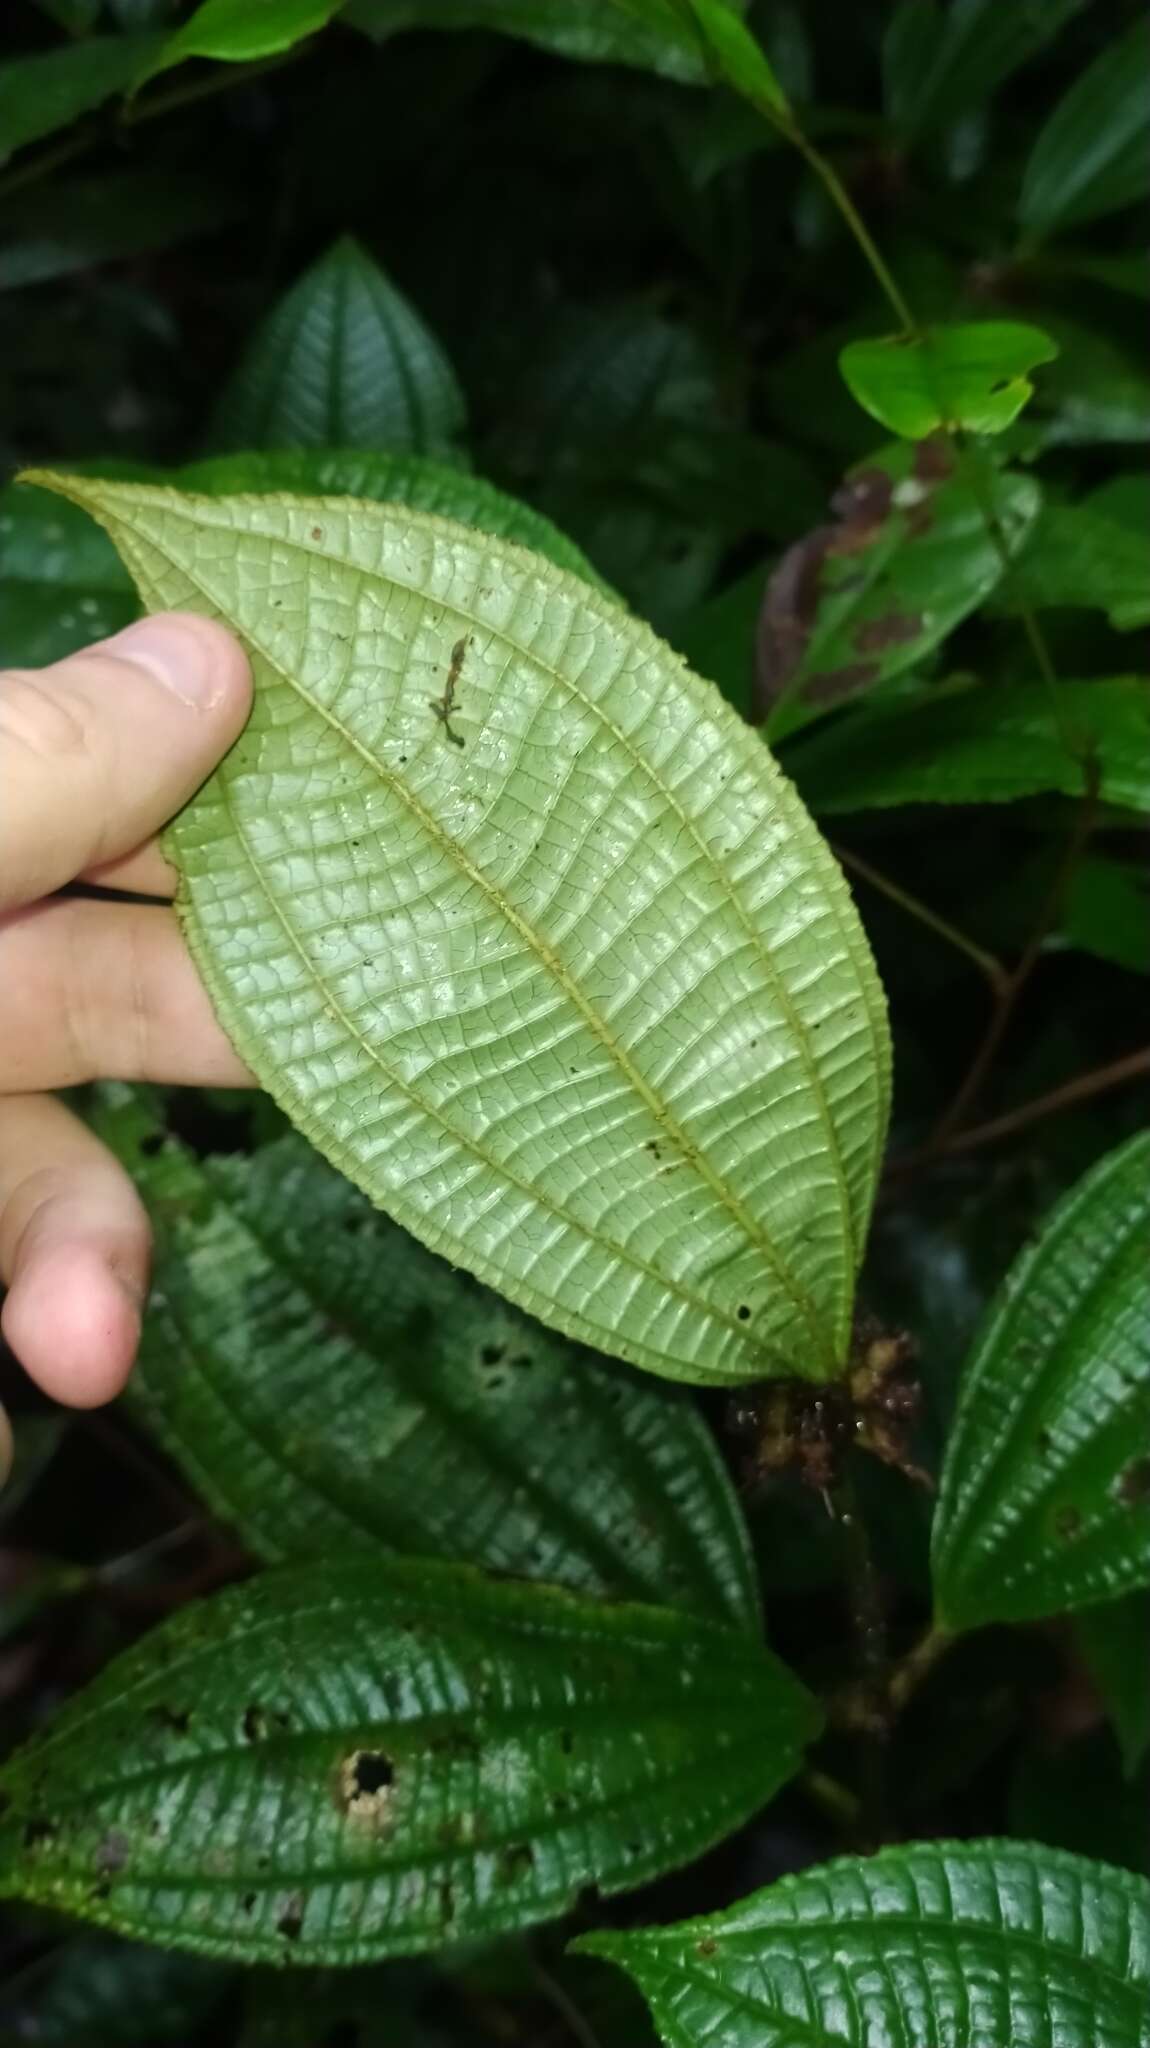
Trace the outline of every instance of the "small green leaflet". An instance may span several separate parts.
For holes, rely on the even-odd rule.
[[[117,36],[97,36],[40,54],[16,58],[0,66],[0,162],[17,149],[53,133],[127,89],[158,45],[155,35]]]
[[[419,314],[359,244],[345,236],[296,281],[260,326],[218,404],[211,439],[221,449],[372,448],[394,452],[441,453],[451,448],[465,430],[465,402],[448,359]]]
[[[786,766],[816,816],[918,803],[996,803],[1052,792],[1080,798],[1086,786],[1083,753],[1072,749],[1075,741],[1090,754],[1098,771],[1100,795],[1109,803],[1150,812],[1150,677],[1122,676],[1060,682],[1055,696],[1041,683],[1007,683],[958,689],[906,707],[862,707],[833,726],[801,739],[786,753]]]
[[[1007,558],[1023,545],[1039,512],[1040,488],[1030,479],[991,471],[979,480],[956,466],[955,452],[941,435],[913,444],[895,443],[849,473],[831,501],[836,520],[820,526],[788,549],[767,584],[758,623],[756,709],[773,741],[917,664],[1004,579]],[[993,505],[999,538],[987,526],[986,503]]]
[[[1150,1134],[1142,1134],[1105,1156],[1052,1212],[1035,1245],[1018,1258],[973,1348],[942,1473],[932,1541],[932,1571],[940,1623],[953,1631],[992,1622],[1028,1620],[1108,1600],[1150,1583]]]
[[[0,1890],[150,1941],[248,1962],[360,1963],[526,1926],[563,1913],[589,1885],[610,1895],[688,1860],[741,1823],[792,1775],[819,1719],[809,1695],[749,1634],[656,1608],[592,1603],[551,1588],[491,1584],[469,1569],[379,1557],[360,1563],[291,1567],[189,1607],[115,1662],[0,1771]]]
[[[616,1961],[636,1979],[670,2048],[934,2048],[1146,2048],[1150,1971],[1150,1885],[1133,1874],[1050,1849],[992,1840],[924,1843],[886,1849],[868,1859],[844,1859],[780,1881],[718,1915],[667,1927],[583,1936],[579,1951]]]
[[[906,439],[920,440],[941,427],[983,434],[1000,433],[1013,422],[1034,392],[1028,372],[1058,355],[1057,345],[1039,328],[1014,322],[979,322],[934,327],[919,336],[899,335],[848,343],[839,357],[842,374],[856,401],[883,425]]]
[[[446,1557],[595,1594],[652,1600],[757,1629],[758,1601],[744,1523],[714,1442],[688,1398],[575,1349],[424,1251],[298,1138],[282,1140],[249,1157],[197,1159],[174,1141],[145,1156],[126,1138],[135,1110],[101,1116],[100,1133],[132,1170],[158,1232],[153,1285],[130,1397],[196,1486],[257,1554],[270,1561],[387,1551]]]
[[[150,607],[206,609],[240,633],[257,673],[256,705],[245,735],[169,834],[186,934],[224,1025],[271,1094],[327,1157],[420,1239],[558,1330],[668,1377],[729,1384],[775,1371],[822,1379],[842,1365],[887,1112],[890,1055],[881,992],[851,901],[828,850],[757,738],[639,622],[538,556],[429,516],[337,499],[190,497],[74,477],[54,483],[106,524]]]
[[[204,58],[233,63],[247,62],[283,53],[324,26],[339,10],[344,0],[204,0],[191,16],[170,36],[138,74],[137,85],[189,58]]]
[[[1097,57],[1054,110],[1039,135],[1024,174],[1019,204],[1019,220],[1029,243],[1143,200],[1150,188],[1150,148],[1147,143],[1147,78],[1150,74],[1150,25],[1142,16]]]

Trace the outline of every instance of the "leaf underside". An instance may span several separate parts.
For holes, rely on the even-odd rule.
[[[56,483],[106,524],[150,609],[189,607],[223,619],[244,639],[257,680],[254,716],[232,754],[168,834],[186,934],[227,1032],[266,1087],[322,1152],[418,1237],[553,1327],[671,1378],[732,1383],[780,1370],[821,1380],[841,1367],[887,1113],[890,1062],[884,1006],[866,942],[831,854],[759,741],[646,628],[539,557],[440,520],[347,500],[207,499],[83,478]]]
[[[587,1885],[614,1893],[688,1859],[739,1824],[793,1772],[818,1719],[812,1700],[749,1634],[654,1608],[590,1603],[550,1588],[492,1585],[472,1570],[381,1558],[356,1563],[292,1567],[188,1608],[121,1658],[8,1763],[0,1777],[7,1803],[0,1827],[0,1888],[139,1938],[244,1961],[359,1963],[527,1925],[564,1912]]]

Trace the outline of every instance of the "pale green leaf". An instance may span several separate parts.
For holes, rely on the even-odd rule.
[[[717,1450],[690,1400],[559,1340],[419,1247],[301,1141],[291,1137],[248,1157],[198,1160],[175,1143],[148,1157],[126,1140],[125,1118],[114,1114],[101,1129],[133,1172],[158,1230],[157,1256],[132,1399],[203,1495],[257,1553],[271,1561],[395,1550],[468,1562],[593,1593],[652,1600],[757,1628],[758,1602],[744,1524]]]
[[[1114,1602],[1096,1605],[1076,1615],[1074,1626],[1079,1647],[1114,1725],[1127,1777],[1133,1777],[1150,1751],[1150,1592],[1142,1590]]]
[[[150,607],[206,609],[238,631],[254,663],[256,706],[245,736],[169,834],[186,934],[225,1027],[262,1083],[319,1149],[419,1238],[554,1327],[657,1373],[728,1384],[777,1370],[821,1379],[842,1364],[887,1111],[888,1047],[881,993],[850,899],[827,849],[758,739],[641,624],[538,557],[427,516],[336,500],[208,499],[71,477],[52,481],[106,524]]]
[[[886,1849],[868,1859],[846,1859],[788,1877],[717,1915],[672,1926],[584,1936],[580,1949],[619,1962],[643,1988],[667,2048],[967,2048],[1147,2048],[1150,1987],[1150,1884],[1127,1872],[1028,1844],[994,1840],[921,1843]]]
[[[895,444],[850,472],[832,500],[833,520],[788,549],[766,585],[756,633],[757,711],[775,741],[829,710],[915,666],[1002,582],[1007,558],[1024,543],[1038,512],[1041,493],[1032,479],[992,472],[978,478],[956,467],[956,457],[943,439]],[[987,524],[987,503],[993,507],[998,535]]]
[[[1150,24],[1141,17],[1105,48],[1057,105],[1038,136],[1024,174],[1019,204],[1019,219],[1028,238],[1034,240],[1136,203],[1150,192],[1150,147],[1147,135],[1147,79],[1150,75]]]
[[[219,403],[211,436],[215,445],[227,449],[381,448],[393,451],[435,452],[449,448],[465,430],[465,404],[447,357],[417,312],[358,243],[345,236],[295,282],[261,325]]]
[[[967,112],[982,105],[1013,72],[1035,55],[1084,4],[1084,0],[976,0],[900,0],[890,17],[883,40],[884,98],[890,121],[906,141],[934,135]]]
[[[1035,1243],[1014,1264],[973,1348],[943,1469],[933,1534],[932,1569],[939,1613],[949,1628],[964,1628],[998,1620],[1025,1620],[1109,1600],[1150,1580],[1150,1137],[1142,1134],[1105,1156],[1054,1209]]]
[[[588,1885],[610,1895],[692,1858],[750,1816],[794,1771],[819,1718],[809,1695],[748,1633],[657,1608],[593,1603],[551,1588],[492,1584],[468,1569],[380,1557],[367,1562],[291,1567],[187,1608],[117,1661],[6,1764],[0,1778],[8,1802],[0,1827],[0,1888],[145,1940],[250,1962],[357,1963],[529,1925],[565,1912]]]
[[[906,438],[919,440],[943,426],[981,434],[1000,433],[1014,421],[1034,391],[1028,372],[1058,355],[1057,345],[1039,328],[1014,322],[989,321],[935,326],[919,336],[899,335],[851,342],[841,351],[839,367],[857,403],[889,429]]]
[[[1086,786],[1084,755],[1088,751],[1097,766],[1100,795],[1110,803],[1150,812],[1150,677],[1122,676],[1096,680],[1060,682],[1055,693],[1038,682],[973,687],[905,707],[859,711],[788,749],[786,765],[810,808],[818,815],[918,803],[996,803],[1052,792],[1080,798]]]
[[[280,54],[320,29],[340,10],[344,0],[203,0],[188,19],[168,37],[138,73],[137,84],[192,57],[242,63]]]
[[[94,36],[44,53],[16,58],[0,66],[0,162],[17,149],[57,131],[127,89],[158,44],[154,36],[107,36]]]

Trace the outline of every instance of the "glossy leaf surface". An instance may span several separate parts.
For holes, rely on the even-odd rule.
[[[426,516],[334,500],[206,499],[72,478],[63,487],[106,523],[150,607],[207,609],[238,630],[254,661],[257,706],[245,736],[168,837],[182,876],[183,925],[224,1024],[270,1092],[334,1163],[423,1241],[565,1333],[671,1377],[732,1382],[780,1369],[821,1379],[842,1361],[885,1118],[888,1077],[885,1015],[868,951],[834,861],[758,739],[641,624],[537,557]]]
[[[1020,323],[987,321],[934,327],[921,337],[896,336],[848,343],[840,355],[841,372],[856,401],[892,432],[916,441],[945,426],[980,434],[999,433],[1012,423],[1034,392],[1028,372],[1058,355],[1055,343],[1041,329]]]
[[[933,1534],[932,1567],[938,1611],[950,1627],[963,1628],[1000,1620],[1026,1620],[1106,1600],[1150,1582],[1150,1135],[1141,1135],[1104,1157],[1052,1212],[1033,1247],[1017,1259],[972,1351],[944,1464]]]
[[[132,1396],[204,1497],[267,1560],[379,1553],[381,1548],[464,1561],[597,1594],[653,1600],[756,1628],[758,1605],[743,1522],[717,1452],[691,1402],[557,1339],[420,1248],[300,1140],[290,1138],[245,1157],[199,1160],[173,1143],[153,1157],[127,1157],[158,1230],[157,1262]]]
[[[1039,487],[1028,478],[995,474],[979,481],[955,469],[953,454],[941,437],[913,445],[897,444],[851,472],[832,500],[835,521],[817,528],[785,553],[766,586],[757,633],[757,708],[774,740],[916,664],[998,585],[1004,576],[1003,543],[1009,555],[1025,543],[1039,509]],[[988,529],[985,507],[988,497],[995,510],[1000,540]]]
[[[747,1634],[655,1608],[592,1603],[550,1588],[494,1585],[467,1569],[379,1558],[364,1563],[292,1567],[188,1608],[117,1661],[0,1772],[9,1805],[0,1826],[0,1886],[139,1938],[246,1961],[361,1962],[536,1923],[564,1911],[589,1884],[611,1894],[687,1860],[737,1825],[793,1773],[818,1714],[799,1684]]]
[[[845,1859],[778,1882],[719,1915],[669,1927],[587,1936],[579,1946],[627,1968],[646,1995],[668,2048],[925,2048],[1129,2048],[1145,2048],[1150,1990],[1150,1885],[1129,1873],[1046,1849],[1001,1840],[918,1844],[884,1850],[869,1859]]]
[[[168,38],[139,74],[143,80],[190,58],[203,58],[236,63],[248,62],[282,53],[324,26],[339,11],[343,0],[203,0],[188,19]]]
[[[1084,788],[1083,759],[1071,749],[1072,736],[1091,747],[1099,775],[1099,793],[1109,802],[1143,811],[1150,809],[1150,680],[1139,675],[1059,684],[1056,709],[1044,684],[1026,683],[963,690],[907,709],[861,710],[834,729],[801,740],[787,755],[787,770],[795,777],[804,799],[818,815],[918,803],[992,803],[1049,792],[1080,797]]]
[[[1041,130],[1024,173],[1018,216],[1029,238],[1036,239],[1097,218],[1143,199],[1150,188],[1150,156],[1146,133],[1146,79],[1150,71],[1150,24],[1139,18],[1124,35],[1116,37],[1076,81]]]
[[[709,83],[710,75],[698,33],[673,0],[564,0],[557,6],[554,0],[350,0],[345,19],[379,41],[404,29],[482,29],[521,40],[574,61],[623,64],[689,83]]]
[[[227,449],[378,448],[399,452],[432,452],[450,447],[464,429],[464,401],[448,359],[418,313],[356,241],[344,237],[296,281],[259,328],[219,402],[212,438],[215,445]]]
[[[44,53],[16,58],[0,66],[0,162],[18,148],[50,135],[128,88],[141,66],[157,46],[155,36],[95,36]]]

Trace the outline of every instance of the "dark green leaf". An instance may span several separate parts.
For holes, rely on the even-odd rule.
[[[1150,1990],[1150,1885],[1123,1871],[1021,1844],[972,1841],[916,1844],[885,1850],[870,1859],[845,1859],[775,1884],[721,1914],[669,1927],[585,1936],[579,1948],[618,1961],[642,1987],[669,2048],[941,2048],[1144,2048],[1146,2000]]]
[[[523,40],[576,61],[624,64],[689,83],[709,83],[711,78],[697,32],[670,0],[655,0],[653,5],[630,8],[611,0],[535,0],[350,0],[344,18],[378,41],[404,30],[484,29]]]
[[[832,501],[835,522],[817,528],[785,554],[766,587],[757,632],[758,712],[772,741],[918,663],[1004,578],[1004,557],[1024,543],[1039,509],[1039,490],[1030,479],[991,471],[977,477],[956,468],[954,452],[941,437],[915,444],[898,443],[850,473]],[[988,524],[987,505],[993,506],[999,534]]]
[[[202,0],[189,19],[165,40],[139,72],[137,84],[192,57],[239,63],[283,53],[324,26],[340,9],[344,0]]]
[[[1082,754],[1072,751],[1072,739],[1091,750],[1098,765],[1100,795],[1112,803],[1150,812],[1150,680],[1139,675],[1060,683],[1054,695],[1039,682],[982,686],[944,695],[937,701],[880,711],[863,709],[788,749],[786,763],[810,808],[821,814],[921,803],[997,803],[1052,791],[1081,797],[1085,784]]]
[[[1068,882],[1057,929],[1064,942],[1134,972],[1150,975],[1150,877],[1145,860],[1126,861],[1095,851],[1078,862]]]
[[[789,127],[787,100],[762,46],[726,0],[681,0],[680,11],[693,17],[700,38],[713,65],[716,75],[760,110],[769,119]],[[651,10],[652,0],[615,0],[635,12]],[[654,0],[655,7],[665,5],[667,0]]]
[[[416,311],[358,244],[344,237],[291,287],[262,325],[223,396],[214,422],[213,441],[225,448],[381,448],[396,451],[434,452],[448,449],[464,431],[465,404],[447,357]]]
[[[970,109],[981,107],[1011,73],[1037,53],[1084,4],[1084,0],[967,0],[951,0],[944,6],[937,0],[900,0],[889,20],[883,44],[884,97],[889,120],[906,141],[929,136]]]
[[[1028,372],[1058,355],[1057,344],[1039,328],[1019,323],[986,321],[933,327],[921,336],[897,335],[848,343],[839,358],[843,377],[859,404],[886,427],[905,438],[920,440],[941,427],[962,429],[979,434],[1000,433],[1014,421],[1034,391]]]
[[[817,1711],[795,1680],[746,1633],[658,1609],[590,1603],[550,1588],[491,1584],[463,1568],[382,1558],[358,1564],[292,1567],[185,1610],[114,1664],[7,1764],[0,1778],[10,1804],[0,1825],[2,1888],[141,1938],[246,1961],[365,1962],[538,1922],[566,1911],[588,1885],[613,1894],[691,1858],[744,1820],[794,1772]]]
[[[17,58],[0,66],[0,162],[18,148],[55,132],[128,88],[140,69],[158,46],[154,36],[96,36],[41,54]]]
[[[1150,622],[1150,551],[1145,530],[1140,532],[1083,505],[1051,505],[1044,507],[1018,563],[1014,576],[1004,585],[998,601],[1006,610],[1015,611],[1024,603],[1032,609],[1079,606],[1104,609],[1116,630],[1131,630]]]
[[[1123,36],[1118,36],[1074,83],[1041,130],[1025,171],[1019,203],[1019,219],[1028,239],[1035,240],[1135,203],[1150,193],[1150,158],[1146,130],[1146,81],[1150,73],[1150,24],[1140,17]]]
[[[1150,439],[1150,381],[1142,361],[1097,333],[1059,316],[1047,321],[1058,346],[1058,358],[1044,373],[1035,408],[1035,423],[1041,428],[1041,445],[1048,448],[1115,442],[1144,442]]]
[[[12,199],[0,208],[0,291],[44,282],[102,263],[133,257],[221,227],[240,209],[240,201],[235,191],[196,174],[174,174],[148,170],[113,171],[96,177],[53,182]]]
[[[1009,1787],[1007,1821],[1010,1832],[1033,1844],[1042,1843],[1150,1877],[1150,1833],[1145,1818],[1150,1809],[1150,1769],[1144,1769],[1131,1780],[1125,1773],[1112,1731],[1103,1724],[1053,1739],[1039,1727],[1030,1734],[1019,1751]],[[1072,2035],[1075,2047],[1081,2035]]]
[[[1082,1654],[1113,1722],[1127,1776],[1132,1777],[1150,1753],[1150,1593],[1141,1590],[1118,1601],[1090,1607],[1076,1617],[1075,1631]]]
[[[565,1344],[418,1246],[298,1139],[288,1138],[254,1156],[197,1161],[176,1145],[131,1163],[159,1230],[159,1252],[134,1391],[139,1406],[206,1498],[267,1560],[377,1553],[381,1547],[471,1562],[583,1591],[659,1601],[756,1628],[758,1605],[743,1522],[711,1439],[690,1402]]]
[[[0,492],[0,665],[38,666],[53,661],[127,624],[139,609],[134,589],[109,540],[78,509],[41,491],[9,486]]]
[[[182,2039],[218,2004],[231,1983],[231,1973],[205,1960],[97,1935],[72,1936],[6,1981],[0,1992],[0,2045],[15,2048],[17,2043],[36,2044],[36,2048],[150,2048],[176,2034]]]
[[[972,1351],[943,1471],[933,1533],[932,1567],[939,1613],[948,1627],[965,1628],[999,1620],[1026,1620],[1099,1602],[1150,1582],[1150,1136],[1140,1135],[1103,1158],[1052,1212],[1034,1245],[1016,1261]]]

